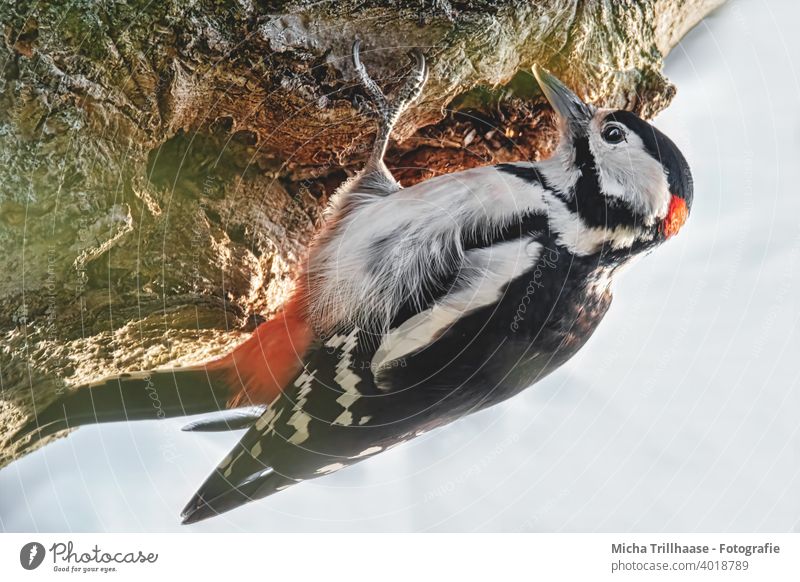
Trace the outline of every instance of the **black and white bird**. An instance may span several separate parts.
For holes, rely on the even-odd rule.
[[[307,480],[338,471],[431,430],[512,397],[558,368],[583,346],[610,308],[612,280],[622,267],[675,235],[686,221],[692,202],[692,177],[685,158],[670,139],[631,112],[597,108],[585,103],[546,70],[534,66],[534,75],[559,118],[560,142],[547,161],[500,164],[440,176],[403,189],[384,165],[383,158],[393,126],[409,104],[420,95],[428,73],[422,53],[411,52],[415,65],[394,99],[389,100],[362,67],[357,41],[353,48],[354,68],[379,118],[379,130],[367,166],[332,197],[323,228],[314,240],[293,294],[280,313],[227,356],[203,366],[123,376],[75,394],[25,431],[45,434],[61,427],[65,416],[80,425],[90,409],[95,421],[119,420],[120,397],[126,419],[151,416],[154,391],[166,416],[224,408],[234,409],[213,420],[192,424],[190,430],[250,429],[207,479],[182,512],[184,523],[197,522]]]
[[[534,74],[560,121],[560,142],[552,158],[536,163],[522,162],[472,169],[431,179],[403,189],[384,165],[383,157],[393,125],[409,103],[420,94],[427,73],[422,53],[412,52],[416,66],[395,101],[388,100],[362,67],[356,42],[353,54],[356,71],[379,114],[380,127],[372,155],[364,170],[335,194],[328,210],[326,223],[312,246],[293,303],[309,329],[290,332],[299,365],[236,446],[200,488],[183,512],[184,523],[193,523],[306,480],[338,471],[433,429],[504,400],[534,384],[572,357],[593,333],[611,304],[610,283],[622,266],[676,234],[686,220],[692,201],[692,180],[688,164],[672,140],[631,112],[599,109],[585,103],[546,70],[535,66]]]

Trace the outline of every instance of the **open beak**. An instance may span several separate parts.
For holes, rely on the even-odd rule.
[[[535,64],[532,71],[541,88],[544,95],[561,119],[572,129],[580,129],[587,125],[593,114],[593,109],[579,98],[558,79],[545,69]]]

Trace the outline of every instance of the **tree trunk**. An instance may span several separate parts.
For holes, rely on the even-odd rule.
[[[535,63],[545,65],[587,100],[652,116],[668,105],[676,90],[660,72],[664,56],[682,36],[723,0],[540,1],[514,0],[341,2],[223,0],[103,1],[54,0],[43,3],[18,2],[0,5],[0,246],[0,387],[0,466],[38,446],[8,440],[15,430],[63,392],[114,373],[169,364],[199,362],[227,352],[282,303],[328,196],[366,158],[375,124],[359,108],[360,94],[349,58],[354,38],[363,40],[363,61],[378,83],[389,88],[408,63],[404,54],[412,45],[424,49],[432,70],[423,97],[401,122],[386,162],[405,185],[442,173],[503,161],[539,158],[553,146],[552,118],[528,69]]]

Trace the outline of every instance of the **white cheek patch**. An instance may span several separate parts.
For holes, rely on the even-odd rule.
[[[617,198],[623,201],[638,215],[644,217],[645,225],[650,226],[667,215],[671,195],[666,176],[662,165],[648,153],[642,141],[637,134],[625,128],[627,140],[615,145],[605,143],[600,134],[603,117],[592,122],[589,138],[589,145],[595,160],[600,186],[607,196]]]

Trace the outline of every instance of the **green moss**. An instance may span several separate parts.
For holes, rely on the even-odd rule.
[[[480,85],[458,96],[451,102],[449,107],[454,110],[461,111],[469,110],[488,111],[494,108],[500,101],[510,98],[517,98],[525,100],[535,99],[541,96],[541,92],[535,79],[529,71],[521,70],[516,73],[509,83],[494,87]]]
[[[168,140],[160,147],[150,152],[148,156],[147,175],[150,182],[159,189],[176,190],[192,196],[217,199],[223,197],[225,184],[235,178],[242,177],[257,171],[256,167],[250,163],[252,140],[258,138],[254,134],[243,137],[236,134],[230,140],[224,135],[198,133],[188,134],[180,130],[175,136]]]

